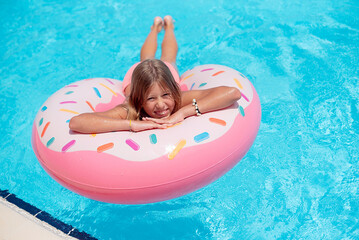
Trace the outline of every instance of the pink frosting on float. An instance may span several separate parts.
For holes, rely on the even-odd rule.
[[[125,97],[119,94],[115,95],[114,94],[110,102],[108,103],[102,103],[98,104],[95,108],[95,112],[103,112],[109,110],[122,103],[125,99]]]

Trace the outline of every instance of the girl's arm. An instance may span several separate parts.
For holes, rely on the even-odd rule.
[[[136,131],[134,132],[150,129],[159,128],[163,128],[167,127],[158,124],[154,122],[131,120],[131,125],[129,120],[126,119],[127,115],[127,111],[120,105],[110,110],[105,112],[85,113],[76,116],[71,119],[69,124],[69,128],[73,131],[84,133],[98,133],[118,131]]]
[[[197,90],[187,91],[182,93],[182,108],[168,118],[158,121],[151,119],[149,119],[158,123],[167,123],[174,124],[181,121],[186,118],[190,116],[196,115],[195,107],[192,104],[193,99],[196,99],[199,110],[202,113],[204,113],[221,109],[228,107],[241,98],[241,94],[239,90],[234,87],[230,87],[222,86],[204,90]]]
[[[183,92],[182,99],[182,108],[178,112],[186,118],[190,116],[197,115],[194,107],[192,104],[193,99],[196,99],[198,107],[201,113],[204,113],[222,109],[230,106],[241,98],[241,94],[239,90],[235,87],[231,87],[221,86],[222,87],[217,87],[209,89],[203,90],[195,90]]]

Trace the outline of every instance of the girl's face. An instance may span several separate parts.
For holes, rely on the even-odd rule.
[[[175,106],[175,102],[173,98],[169,89],[163,89],[158,83],[154,83],[147,92],[146,94],[147,94],[144,100],[143,107],[144,110],[150,117],[155,118],[164,118],[170,116]]]

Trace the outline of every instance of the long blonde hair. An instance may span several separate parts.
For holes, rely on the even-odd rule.
[[[136,66],[132,74],[131,85],[131,89],[128,102],[128,112],[127,119],[138,120],[149,115],[143,110],[143,104],[144,104],[147,92],[152,86],[154,83],[158,83],[162,88],[167,89],[171,92],[171,95],[174,100],[175,104],[173,112],[171,114],[177,111],[181,106],[181,93],[180,89],[178,85],[174,79],[169,68],[161,60],[153,59],[147,59]]]

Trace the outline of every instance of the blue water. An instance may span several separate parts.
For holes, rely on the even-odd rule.
[[[65,222],[100,239],[359,239],[359,81],[358,76],[359,10],[358,1],[313,0],[249,0],[157,1],[122,1],[112,0],[94,1],[18,0],[10,1],[0,0],[0,106],[1,118],[0,189],[8,189],[19,197]],[[72,193],[52,180],[40,166],[32,150],[30,141],[32,122],[43,102],[53,93],[64,85],[80,79],[96,77],[122,78],[129,67],[139,59],[139,51],[154,17],[172,14],[176,21],[176,35],[179,43],[178,66],[181,73],[197,65],[211,63],[227,65],[240,71],[252,81],[260,97],[262,106],[262,122],[256,141],[248,153],[238,165],[216,182],[187,196],[161,203],[134,206],[109,204],[93,201]],[[159,43],[163,37],[161,32]]]

